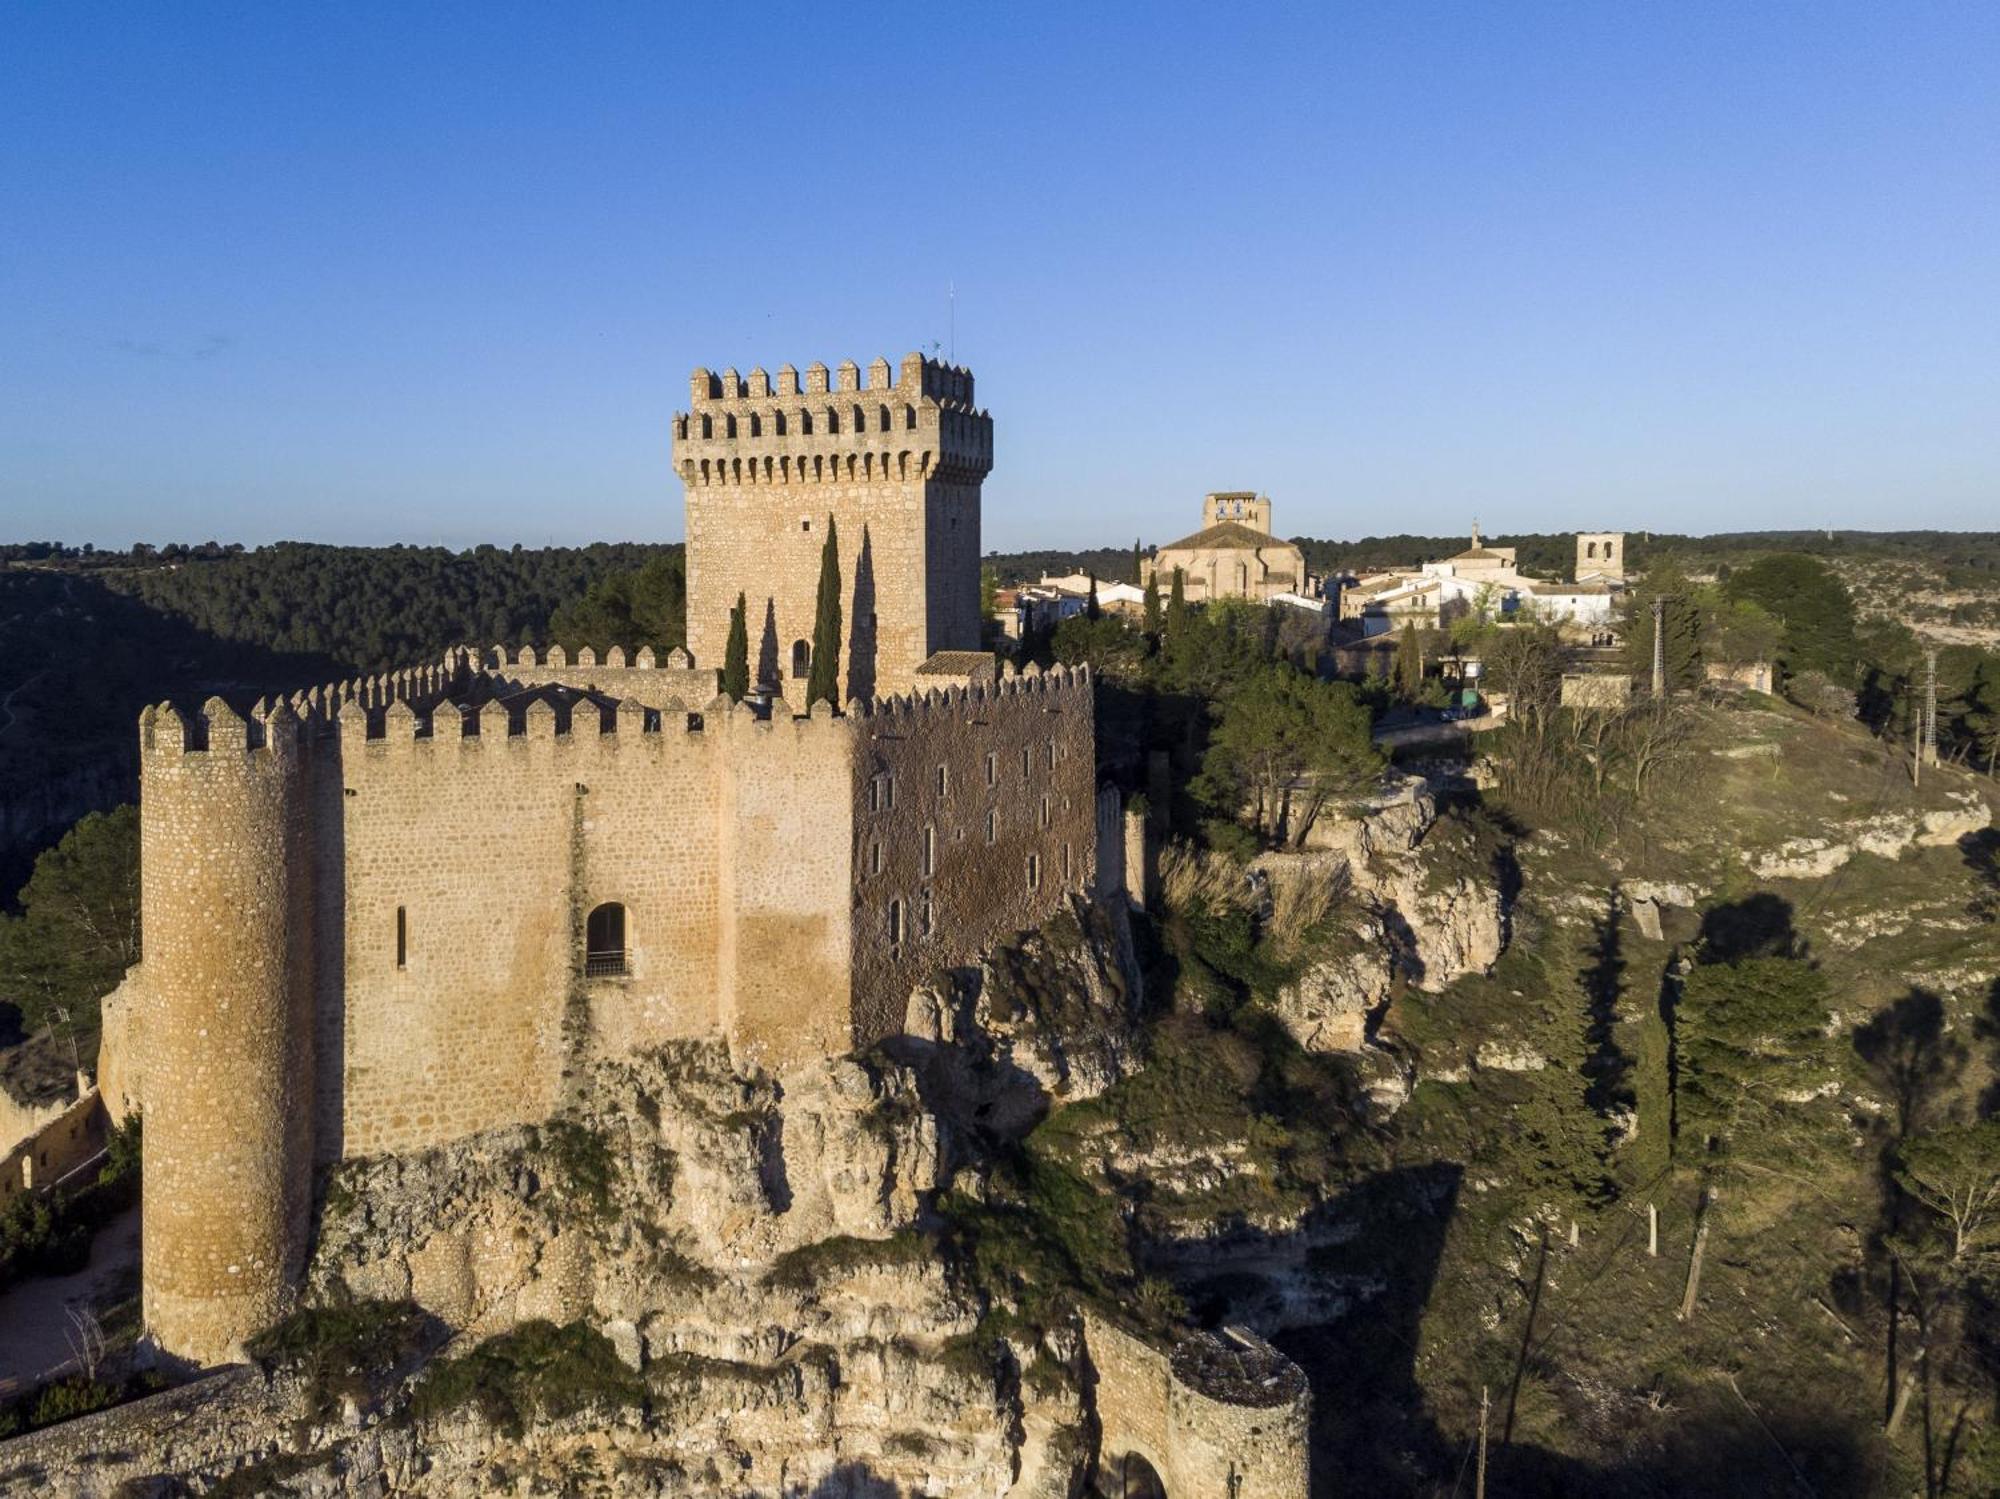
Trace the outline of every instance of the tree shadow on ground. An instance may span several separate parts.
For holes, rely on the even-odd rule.
[[[1983,886],[1970,904],[1971,913],[1987,921],[2000,920],[2000,829],[1988,828],[1963,836],[1958,843],[1964,861]]]
[[[1975,1022],[1974,1034],[1990,1048],[1987,1063],[1990,1080],[1979,1099],[1980,1117],[1989,1118],[2000,1114],[2000,977],[1995,977],[1989,989],[1985,1013]]]
[[[1589,1051],[1584,1063],[1587,1104],[1602,1117],[1636,1104],[1629,1080],[1633,1061],[1617,1043],[1618,1009],[1626,964],[1622,955],[1621,935],[1622,895],[1615,885],[1609,895],[1606,907],[1594,921],[1587,966],[1578,974],[1586,999],[1586,1040]]]
[[[1697,951],[1702,963],[1727,963],[1763,958],[1801,959],[1808,955],[1807,945],[1795,929],[1792,903],[1770,892],[1758,892],[1742,899],[1713,906],[1703,913]]]
[[[1924,1127],[1962,1073],[1967,1059],[1966,1047],[1948,1031],[1944,1004],[1940,994],[1916,986],[1855,1030],[1851,1044],[1874,1082],[1889,1095],[1894,1113],[1886,1122],[1897,1143]]]

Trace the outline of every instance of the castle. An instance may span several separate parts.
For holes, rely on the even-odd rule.
[[[149,1334],[171,1354],[214,1361],[287,1312],[306,1252],[314,1166],[347,1157],[411,1151],[551,1114],[576,1063],[684,1037],[723,1037],[743,1062],[768,1067],[860,1050],[900,1030],[912,986],[1012,931],[1037,925],[1096,878],[1097,809],[1092,688],[1087,672],[1006,672],[963,649],[977,642],[978,491],[991,459],[990,418],[971,409],[971,374],[912,354],[893,387],[878,360],[863,401],[855,365],[779,378],[694,375],[695,411],[675,417],[675,458],[688,486],[691,659],[455,649],[433,664],[260,703],[246,716],[217,698],[192,715],[162,703],[141,717],[143,955],[111,1006],[126,1073],[115,1086],[146,1113],[144,1315]],[[825,519],[843,522],[843,588],[853,631],[843,677],[863,688],[843,708],[796,709],[782,671],[762,673],[769,698],[736,704],[714,690],[724,627],[740,593],[787,665],[807,641]],[[811,407],[756,407],[763,396],[822,397]]]

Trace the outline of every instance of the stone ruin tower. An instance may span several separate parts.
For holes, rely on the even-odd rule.
[[[751,684],[799,698],[809,671],[823,543],[830,517],[837,525],[843,596],[843,649],[838,692],[843,701],[911,691],[917,668],[936,653],[979,649],[980,487],[994,456],[992,418],[975,406],[972,373],[911,353],[896,371],[879,358],[863,374],[854,362],[808,365],[803,378],[788,364],[772,380],[763,370],[692,373],[690,410],[673,418],[673,458],[686,489],[688,645],[699,668],[723,666],[730,614],[740,593],[745,598]]]
[[[161,1346],[204,1360],[226,1357],[245,1335],[287,1315],[305,1254],[312,1173],[312,1077],[315,897],[310,835],[312,776],[294,711],[283,704],[245,720],[218,698],[206,705],[206,727],[166,707],[148,708],[141,719],[142,899],[145,916],[145,1002],[163,1022],[149,1027],[146,1176],[142,1210],[144,1323]]]

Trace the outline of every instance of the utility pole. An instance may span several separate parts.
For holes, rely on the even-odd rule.
[[[1488,1411],[1489,1403],[1487,1387],[1482,1386],[1479,1426],[1475,1490],[1475,1499],[1485,1499],[1486,1487],[1488,1425]]]
[[[1922,703],[1916,700],[1915,688],[1912,692],[1912,772],[1913,786],[1920,787],[1923,756],[1923,729],[1924,711]]]
[[[1925,696],[1922,720],[1922,741],[1921,756],[1925,763],[1935,767],[1938,762],[1937,747],[1936,667],[1937,650],[1933,647],[1926,650],[1925,674]]]
[[[1663,698],[1666,692],[1663,623],[1665,598],[1657,595],[1652,601],[1653,636],[1652,643],[1652,696],[1656,699]]]

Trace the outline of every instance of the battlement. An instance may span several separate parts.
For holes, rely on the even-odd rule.
[[[887,360],[875,359],[865,373],[850,359],[830,373],[824,364],[808,365],[803,382],[793,365],[781,366],[775,384],[761,367],[745,378],[731,368],[718,375],[698,368],[691,378],[691,408],[673,417],[674,463],[689,485],[839,482],[894,482],[940,478],[955,482],[977,482],[992,466],[991,415],[975,405],[972,372],[911,353],[894,374]]]
[[[798,370],[789,363],[780,367],[775,383],[761,367],[753,369],[745,379],[733,367],[718,374],[697,367],[690,378],[692,411],[697,414],[714,409],[726,410],[747,401],[813,395],[893,392],[910,400],[924,399],[960,410],[974,410],[974,377],[969,369],[927,358],[915,351],[905,356],[892,381],[892,366],[881,357],[870,363],[864,387],[859,366],[852,360],[842,361],[833,372],[830,384],[828,366],[815,362],[807,367],[802,386]]]
[[[462,741],[472,746],[516,740],[600,740],[768,732],[788,726],[796,733],[825,724],[841,731],[868,720],[921,722],[1032,698],[1088,703],[1092,678],[1089,666],[1017,669],[1011,661],[997,680],[848,702],[840,713],[822,700],[807,713],[796,712],[782,698],[762,706],[718,695],[699,705],[661,709],[601,692],[543,684],[519,687],[504,676],[510,666],[562,667],[572,658],[559,644],[541,651],[522,646],[508,662],[506,648],[454,647],[440,667],[413,668],[324,686],[283,699],[263,699],[246,715],[216,696],[187,713],[170,701],[146,706],[139,718],[142,754],[181,755],[214,752],[295,752],[300,744],[331,733],[353,749],[380,742],[405,747],[428,741]],[[639,650],[627,668],[622,649],[613,647],[604,664],[622,669],[679,671],[686,652],[675,650],[660,668],[650,647]],[[595,652],[584,646],[574,658],[581,666],[595,665]]]

